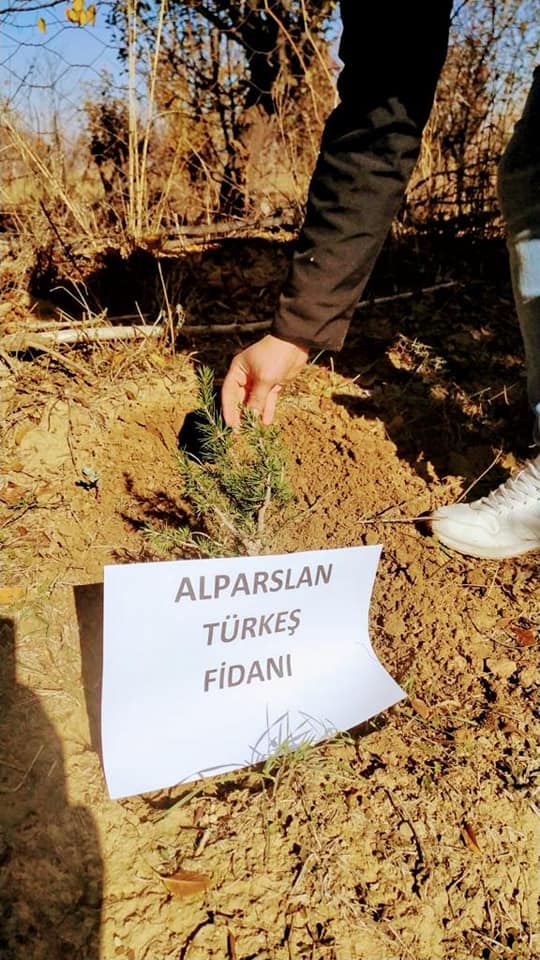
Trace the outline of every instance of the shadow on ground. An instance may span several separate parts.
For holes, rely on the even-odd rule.
[[[0,694],[2,705],[0,732],[2,751],[0,772],[0,957],[7,960],[99,960],[102,871],[100,848],[93,818],[86,808],[70,805],[66,793],[62,746],[37,696],[15,679],[15,630],[12,620],[0,619]]]
[[[319,361],[371,391],[369,399],[352,398],[337,391],[334,398],[354,416],[381,419],[400,453],[424,478],[433,469],[437,475],[456,474],[471,482],[490,465],[499,450],[508,450],[523,458],[529,453],[531,423],[525,399],[525,379],[521,341],[511,291],[504,240],[429,234],[390,239],[384,248],[363,298],[367,299],[394,298],[358,309],[343,351],[333,357],[323,356]],[[230,239],[173,257],[140,250],[123,259],[118,252],[106,252],[86,280],[88,299],[106,311],[112,322],[132,322],[129,318],[143,312],[153,322],[166,303],[181,304],[187,323],[201,326],[271,320],[293,247],[272,237]],[[232,355],[260,336],[242,332],[187,336],[179,332],[178,347],[194,351],[200,359],[214,367],[218,379],[224,375]],[[53,295],[50,271],[34,271],[33,292],[65,298],[69,282],[55,274]],[[490,488],[507,474],[494,467],[485,484]]]

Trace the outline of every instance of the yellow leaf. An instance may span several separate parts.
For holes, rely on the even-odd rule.
[[[39,17],[37,21],[37,26],[38,30],[42,33],[46,33],[46,23],[43,17]]]
[[[78,13],[74,11],[74,10],[70,8],[66,8],[65,13],[66,17],[70,22],[74,23],[78,23]]]
[[[208,886],[210,882],[210,877],[205,874],[188,871],[180,871],[169,877],[161,877],[164,883],[169,892],[176,896],[183,897],[190,896],[204,891]]]
[[[87,15],[87,21],[89,25],[94,26],[96,19],[96,7],[92,4],[87,7],[86,13]]]
[[[72,9],[77,12],[81,12],[84,8],[84,0],[72,0]]]
[[[24,597],[25,591],[22,586],[7,586],[3,587],[0,587],[0,604],[10,604],[16,602]]]
[[[79,26],[84,26],[86,23],[88,18],[87,17],[87,13],[85,10],[81,10],[79,14]]]

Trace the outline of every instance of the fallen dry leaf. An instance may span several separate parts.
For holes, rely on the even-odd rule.
[[[170,876],[161,878],[167,888],[174,896],[183,897],[190,896],[202,892],[208,888],[211,879],[208,875],[196,872],[186,871],[180,871]]]
[[[36,498],[42,498],[46,497],[50,495],[54,492],[54,487],[49,483],[43,483],[36,488],[35,493]]]
[[[507,679],[514,673],[517,668],[517,662],[507,657],[499,658],[493,657],[489,657],[485,659],[486,665],[490,672],[501,679]]]
[[[525,628],[514,624],[510,624],[510,629],[516,640],[519,647],[526,647],[533,646],[537,640],[537,631],[531,627]]]
[[[0,587],[0,604],[9,604],[19,600],[25,595],[25,588],[19,585]]]
[[[423,718],[427,720],[431,714],[431,710],[425,702],[418,698],[414,697],[410,697],[410,701],[411,705],[416,712]]]
[[[539,628],[523,617],[516,619],[506,619],[502,621],[502,625],[506,633],[511,636],[516,640],[518,646],[523,648],[535,645],[540,634]]]
[[[478,855],[482,855],[482,851],[479,845],[474,831],[472,827],[468,822],[464,822],[461,833],[465,843],[470,849]]]
[[[0,493],[0,500],[8,506],[14,506],[23,501],[27,492],[25,489],[11,482],[8,482],[5,488]]]
[[[521,730],[512,722],[506,719],[502,728],[503,732],[507,733],[506,732],[519,735],[521,734]]]

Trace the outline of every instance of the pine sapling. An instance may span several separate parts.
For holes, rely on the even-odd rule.
[[[202,529],[194,530],[188,525],[168,526],[159,530],[148,528],[147,534],[154,549],[166,553],[176,552],[207,556],[255,555],[270,551],[271,518],[276,519],[280,511],[292,501],[293,495],[285,479],[285,456],[277,427],[262,426],[259,418],[245,407],[242,413],[241,425],[237,434],[225,425],[216,401],[213,373],[208,367],[202,367],[198,374],[198,391],[199,407],[194,416],[197,437],[196,452],[183,448],[178,455],[178,465],[184,488],[183,493]]]

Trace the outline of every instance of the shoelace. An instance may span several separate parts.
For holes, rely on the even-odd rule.
[[[516,505],[523,505],[524,501],[533,500],[540,501],[540,456],[528,463],[526,467],[479,501],[483,505],[489,507],[497,512]]]

